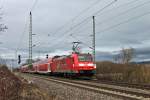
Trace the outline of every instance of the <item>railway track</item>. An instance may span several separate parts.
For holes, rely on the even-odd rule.
[[[40,75],[31,75],[31,74],[29,75],[35,78],[39,78],[45,80],[54,82],[66,85],[75,87],[80,88],[87,89],[85,90],[93,91],[95,92],[104,94],[113,96],[118,97],[125,99],[132,100],[150,100],[150,91],[139,89],[132,88],[126,87],[124,87],[113,85],[104,84],[91,82],[78,80],[72,80],[59,78],[46,76]]]
[[[142,89],[150,91],[150,84],[138,84],[134,83],[120,82],[111,81],[99,80],[91,80],[94,82],[100,83],[113,85],[117,85],[125,87],[134,88],[138,89]]]

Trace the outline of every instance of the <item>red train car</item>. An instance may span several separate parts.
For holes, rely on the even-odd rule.
[[[26,73],[24,72],[28,72],[29,68],[28,70],[28,65],[25,65],[21,66],[21,67],[20,71]]]
[[[34,64],[33,63],[33,67],[35,67],[37,73],[43,73],[47,74],[51,73],[51,66],[50,65],[52,60],[51,59],[50,57],[49,59],[43,60],[38,62]]]
[[[22,66],[21,68],[21,72],[35,73],[39,73],[48,74],[51,72],[51,68],[50,65],[52,60],[51,59],[51,58],[43,60],[33,63],[31,68],[27,65]]]

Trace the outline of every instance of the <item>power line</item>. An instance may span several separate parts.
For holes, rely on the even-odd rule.
[[[109,12],[113,11],[114,9],[118,9],[122,7],[125,7],[129,5],[138,1],[141,1],[139,0],[135,0],[128,2],[120,5],[111,9],[107,11],[107,13],[106,12],[101,13],[100,15],[97,15],[97,17],[103,15],[105,13],[107,14]]]
[[[64,41],[65,40],[66,36],[69,36],[70,34],[69,32],[70,30],[66,31],[66,34],[63,35],[60,39],[53,39],[53,41],[55,41],[55,43],[49,47],[52,47],[60,43],[62,43],[62,41]],[[72,30],[72,29],[71,29]]]
[[[38,2],[38,0],[35,0],[30,10],[32,12],[36,6]]]
[[[57,32],[58,32],[64,28],[65,26],[66,28],[66,25],[80,17],[81,15],[82,14],[89,10],[90,9],[95,5],[102,1],[103,0],[97,0],[97,1],[93,3],[93,4],[86,8],[77,15],[72,19],[57,29],[53,34],[57,34]],[[88,19],[88,18],[87,17],[87,19]]]
[[[87,21],[84,25],[80,26],[77,27],[72,30],[73,32],[71,34],[75,33],[79,33],[80,31],[80,33],[86,30],[86,31],[90,31],[88,29],[91,29],[91,21],[90,19],[89,21]],[[90,28],[89,28],[89,27],[90,27]]]
[[[99,13],[113,4],[117,2],[117,0],[115,0],[113,1],[104,7],[93,14],[95,16]]]
[[[71,20],[73,21],[79,17],[84,13],[90,9],[95,5],[96,5],[103,0],[98,0],[91,5],[82,11],[76,16],[75,15],[74,19]]]
[[[75,24],[72,28],[64,32],[65,35],[62,36],[61,39],[59,39],[57,43],[55,40],[55,44],[54,43],[51,47],[55,45],[64,40],[63,39],[66,35],[67,37],[67,34],[75,28],[77,27],[89,19],[93,18],[91,17],[93,16],[90,16],[88,17],[80,22],[80,23]],[[118,0],[114,0],[108,4],[101,9],[95,13],[93,14],[97,14],[101,12],[112,5],[113,4]],[[53,39],[53,41],[54,41],[54,40]]]
[[[84,42],[79,40],[77,37],[73,36],[73,34],[70,34],[71,37],[74,38],[79,42],[80,42],[84,45],[90,48],[90,49],[94,49],[93,48],[89,46],[89,45]]]
[[[134,9],[142,6],[149,3],[150,1],[146,2],[145,2],[139,5],[127,10],[127,11],[119,13],[121,14],[119,15],[121,15],[128,12],[128,11],[132,10],[134,10]],[[138,17],[133,17],[136,18],[141,16],[136,16]],[[109,20],[107,18],[107,20],[105,22]],[[121,22],[119,25],[122,24]],[[118,16],[117,14],[116,18]],[[114,17],[113,16],[113,18],[114,18]],[[128,22],[128,21],[127,20],[127,22]],[[78,40],[78,39],[77,38],[77,40]]]
[[[89,19],[91,19],[92,16],[90,16],[88,17],[80,22],[80,23],[75,24],[72,28],[64,32],[65,35],[71,31],[75,28],[77,27]],[[113,4],[118,0],[113,0],[113,1],[105,6],[101,9],[95,13],[93,14],[97,14],[101,12],[112,5]]]
[[[95,13],[91,15],[95,15],[101,12],[112,5],[113,4],[118,0],[113,0],[112,2],[105,6],[101,9]],[[89,19],[91,19],[92,16],[90,16],[88,17],[79,23],[73,26],[72,29],[71,29],[67,31],[66,30],[67,34],[69,32],[78,26],[81,25],[81,24]]]
[[[138,19],[142,17],[150,14],[150,12],[146,12],[146,13],[133,17],[124,21],[109,27],[102,30],[96,33],[104,32],[119,26],[123,24],[125,24],[134,20]]]
[[[67,34],[63,35],[60,39],[54,39],[58,41],[55,41],[55,43],[49,47],[52,47],[61,42],[64,40],[65,40],[65,36],[67,36]]]
[[[28,25],[27,21],[28,23],[28,19],[26,22],[25,20],[25,25],[22,33],[20,39],[18,43],[17,50],[17,52],[20,47],[22,43],[26,30],[26,29]]]
[[[112,17],[111,15],[111,18],[106,19],[101,22],[98,23],[97,25],[98,25],[108,22],[110,20],[116,19],[116,18],[124,15],[131,11],[136,9],[140,7],[150,3],[150,1],[146,2],[145,2],[132,8],[128,9],[127,10],[116,15]]]
[[[51,46],[49,47],[51,47],[55,45],[64,40],[65,36],[68,36],[70,33],[69,32],[80,25],[82,25],[82,24],[90,19],[90,17],[77,24],[72,28],[64,32],[64,35],[60,38],[62,39],[54,39],[50,41],[56,41],[54,42],[56,43]]]

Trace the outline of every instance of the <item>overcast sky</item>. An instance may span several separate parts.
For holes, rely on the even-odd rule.
[[[92,51],[88,48],[92,46],[92,16],[94,15],[96,18],[96,46],[97,56],[102,60],[112,59],[111,58],[114,52],[118,51],[122,48],[127,48],[131,47],[135,48],[136,52],[136,56],[135,60],[149,60],[150,54],[150,18],[150,0],[117,0],[116,2],[112,3],[115,0],[38,0],[35,2],[37,0],[0,0],[0,5],[3,19],[0,22],[5,24],[8,26],[8,30],[0,33],[0,42],[3,42],[0,45],[0,55],[5,58],[15,58],[15,51],[17,48],[17,53],[22,55],[24,59],[28,57],[28,45],[29,23],[29,13],[32,9],[33,19],[33,33],[36,34],[33,38],[33,44],[37,44],[33,49],[33,54],[34,58],[45,55],[47,52],[50,55],[54,55],[70,53],[72,45],[71,42],[80,40],[84,44],[81,47],[83,52],[88,52]],[[111,3],[113,4],[103,10],[103,8],[110,4]],[[80,24],[80,22],[84,22]]]

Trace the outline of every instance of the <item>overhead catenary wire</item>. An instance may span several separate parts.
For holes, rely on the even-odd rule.
[[[128,2],[120,5],[111,9],[106,12],[104,12],[99,15],[95,15],[98,16],[100,16],[104,14],[105,13],[105,14],[110,12],[114,10],[115,9],[119,9],[119,8],[127,6],[138,1],[141,1],[139,0],[135,0]],[[119,17],[117,16],[122,16],[124,14],[128,12],[129,11],[124,11],[126,12],[121,12],[121,13],[116,15],[115,17],[111,17],[110,19],[112,20],[114,18]],[[140,5],[130,9],[131,10],[132,10],[139,7],[140,6],[144,5],[146,2],[144,4],[140,4]],[[107,19],[106,20],[95,25],[98,25],[106,21],[110,21]],[[112,4],[114,2],[113,0]],[[81,30],[80,32],[82,32]],[[148,2],[149,2],[149,1],[148,0]],[[101,11],[101,10],[100,9],[100,11]],[[90,25],[90,27],[91,27],[91,26]],[[87,28],[88,28],[88,27],[87,26]]]
[[[80,23],[75,24],[71,29],[67,30],[67,31],[63,32],[63,34],[65,34],[65,35],[68,34],[69,32],[72,31],[74,28],[78,27],[80,25],[89,19],[91,19],[93,14],[90,16],[81,21]],[[117,0],[114,0],[95,13],[94,14],[97,14],[101,12],[112,5],[111,5],[114,4]],[[55,42],[57,42],[56,40]],[[60,40],[57,40],[60,41]],[[54,43],[57,44],[57,43]],[[64,37],[64,36],[63,36]],[[54,40],[53,40],[54,41]],[[52,46],[51,47],[52,47]]]
[[[136,1],[141,1],[139,0],[135,0],[125,3],[122,4],[118,6],[114,7],[111,9],[107,10],[107,12],[104,12],[99,15],[98,14],[95,16],[99,17],[97,16],[103,16],[101,15],[106,14],[115,10],[116,9],[117,9],[128,6],[128,5],[138,2]]]
[[[79,40],[77,37],[73,36],[73,34],[70,34],[71,37],[76,39],[77,41],[82,43],[84,45],[90,48],[90,49],[94,49],[93,48],[84,42]]]
[[[66,23],[57,29],[56,30],[56,31],[52,33],[55,35],[61,30],[67,26],[65,25],[67,25],[73,21],[74,21],[78,18],[84,13],[88,11],[90,9],[95,5],[102,1],[103,0],[96,0],[96,2],[95,2],[83,10],[77,15],[72,19],[70,20]],[[83,20],[82,22],[84,22]],[[88,18],[87,17],[87,19],[88,19]],[[85,20],[86,20],[86,19],[85,18]]]
[[[147,4],[150,3],[150,1],[146,1],[148,2],[145,2],[141,4],[126,10],[125,11],[118,14],[112,17],[112,16],[109,18],[97,23],[96,25],[101,25],[111,20],[112,22],[113,19],[117,19],[118,17],[122,16],[131,11],[136,9],[137,8],[138,8]],[[134,0],[126,3],[113,8],[107,11],[107,13],[115,9],[120,9],[118,8],[123,7],[136,2],[141,0]],[[75,33],[80,33],[86,30],[83,30]],[[92,27],[90,26],[86,27],[84,28],[87,28]],[[98,16],[100,16],[99,14]],[[88,31],[87,29],[86,31]],[[105,13],[106,13],[106,12],[105,11]]]
[[[61,42],[65,39],[66,36],[69,36],[70,33],[69,33],[72,29],[72,28],[64,32],[62,37],[59,39],[55,38],[50,41],[55,41],[55,43],[49,47],[52,47]],[[76,28],[74,27],[79,27],[79,25],[81,25],[87,21],[91,19],[89,18],[87,19],[86,19],[81,22],[77,24],[75,24],[77,25],[73,27]],[[57,37],[58,37],[58,36],[57,35]]]
[[[100,22],[95,25],[100,25],[107,22],[111,20],[112,22],[113,19],[117,19],[117,18],[126,14],[131,11],[143,6],[149,4],[150,2],[150,1],[146,1],[148,2],[145,2],[134,7],[128,9],[114,16],[111,16],[111,17]]]
[[[109,18],[105,20],[103,20],[103,21],[96,24],[97,25],[98,25],[108,22],[110,20],[112,20],[118,18],[120,16],[122,16],[129,12],[133,10],[135,10],[135,9],[150,3],[150,1],[146,1],[148,2],[145,2],[136,6],[126,10],[125,11],[118,14],[112,17],[111,15],[111,18]],[[129,2],[125,4],[120,5],[120,6],[114,8],[118,8],[123,6],[128,5],[132,3],[134,3],[140,0],[135,0],[130,2]],[[113,9],[109,10],[110,11]],[[81,30],[80,32],[82,32]]]
[[[17,51],[20,47],[22,43],[26,30],[28,23],[28,17],[26,21],[25,19],[25,23],[24,28],[19,41],[18,44],[17,49],[16,49]]]
[[[32,12],[35,8],[38,2],[38,0],[35,0],[30,10]]]
[[[109,7],[118,1],[119,0],[113,0],[113,1],[108,4],[109,5],[104,6],[104,7],[93,14],[95,16],[101,12],[105,9]]]
[[[102,30],[101,30],[98,32],[96,33],[100,33],[103,32],[108,31],[119,26],[123,24],[125,24],[132,21],[136,20],[142,17],[150,14],[150,12],[146,12],[146,13],[136,16],[135,16],[131,18],[116,24]]]
[[[122,22],[111,27],[110,28],[112,28],[120,25],[131,21],[134,20],[135,20],[148,14],[150,13],[148,12],[149,13],[145,13],[143,14],[132,18]],[[149,2],[145,2],[141,4],[130,9],[125,12],[129,12],[127,11],[132,10],[136,8],[140,7],[150,2],[148,1]],[[107,31],[109,28],[106,29],[101,32]],[[122,13],[123,15],[123,12]]]
[[[94,13],[90,16],[89,16],[80,22],[74,25],[73,26],[73,27],[65,32],[63,33],[68,33],[69,32],[83,23],[89,19],[91,19],[93,15],[95,16],[97,14],[103,11],[107,8],[109,7],[117,1],[118,0],[114,0],[108,4],[101,9]]]
[[[82,14],[86,12],[94,6],[98,4],[98,3],[102,1],[103,0],[98,0],[91,5],[82,11],[76,16],[70,21],[72,21],[76,20],[76,19],[82,15]]]
[[[133,0],[133,1],[128,2],[119,6],[115,7],[116,9],[121,7],[126,6],[137,1],[139,1],[139,0]],[[57,31],[59,31],[65,27],[66,24],[63,27],[60,27],[60,29],[57,30],[56,32],[53,32],[56,33]],[[116,0],[111,2],[110,4],[112,3],[112,4],[117,1]],[[105,7],[103,9],[99,10],[97,13],[104,9]],[[74,28],[73,27],[71,28],[69,28],[73,30]],[[98,3],[98,1],[95,2],[95,4]],[[80,23],[76,25],[79,26],[80,25]],[[113,10],[113,9],[110,9],[109,11]],[[87,8],[85,10],[90,8]],[[75,17],[75,19],[77,18]],[[94,5],[94,2],[93,5]],[[72,19],[72,20],[74,20]],[[100,1],[100,0],[99,0]],[[106,7],[107,7],[107,6]],[[83,11],[82,11],[83,12]],[[108,12],[108,11],[107,11]],[[83,21],[84,22],[84,21]],[[82,23],[81,23],[82,24]]]

